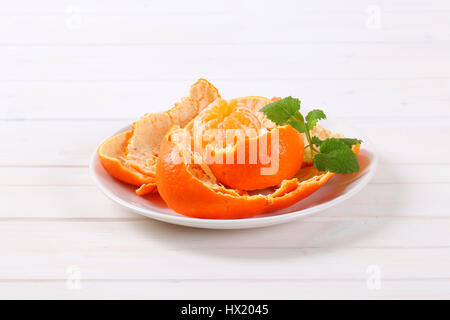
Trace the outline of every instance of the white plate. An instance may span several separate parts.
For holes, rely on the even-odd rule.
[[[341,132],[350,137],[357,137],[363,140],[359,157],[361,164],[360,172],[348,175],[337,175],[332,178],[314,194],[285,209],[259,215],[251,218],[226,220],[218,219],[203,219],[187,217],[179,214],[168,208],[162,199],[157,195],[152,195],[141,197],[135,194],[135,187],[123,183],[110,176],[103,168],[98,158],[95,150],[92,156],[90,164],[90,171],[96,185],[112,200],[125,207],[145,216],[170,223],[192,227],[216,229],[232,229],[262,227],[284,223],[319,212],[346,200],[358,192],[368,183],[375,173],[377,162],[376,152],[370,140],[354,127],[340,126],[330,121],[324,121],[323,126],[336,132]],[[116,133],[131,130],[129,125]]]

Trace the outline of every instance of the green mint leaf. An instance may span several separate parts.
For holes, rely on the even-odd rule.
[[[320,119],[326,119],[326,115],[325,114],[322,110],[317,109],[313,109],[315,110],[310,111],[305,118],[306,122],[307,122],[306,125],[308,129],[308,130],[312,130]]]
[[[334,138],[330,138],[320,142],[320,153],[315,156],[313,160],[314,165],[318,170],[322,171],[326,171],[338,173],[345,174],[356,172],[360,169],[358,161],[356,156],[348,145],[341,139]]]
[[[323,153],[329,153],[329,152],[344,148],[347,148],[347,146],[344,142],[337,138],[330,138],[323,140],[320,146],[320,152]]]
[[[289,96],[281,100],[276,101],[265,106],[261,109],[259,111],[264,113],[269,119],[278,125],[283,125],[287,124],[290,119],[300,110],[300,100]]]
[[[347,174],[360,171],[360,169],[356,155],[352,152],[349,148],[345,147],[346,148],[334,150],[328,153],[320,153],[316,155],[313,160],[314,165],[318,170],[322,171],[326,171],[338,173],[343,174]]]
[[[320,147],[320,145],[321,145],[323,141],[316,136],[312,136],[312,140],[313,144],[314,144]]]
[[[290,119],[288,122],[288,124],[298,131],[300,133],[304,133],[306,131],[306,127],[305,123],[303,123],[298,120],[294,119]]]
[[[358,139],[352,138],[329,138],[332,139],[339,140],[349,147],[351,148],[352,146],[362,142],[363,141]],[[313,136],[312,139],[312,141],[315,145],[320,146],[326,140],[322,140],[317,137],[318,136]]]

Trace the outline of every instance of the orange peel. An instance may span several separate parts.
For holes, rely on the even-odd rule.
[[[220,183],[206,165],[193,163],[186,159],[186,146],[179,142],[176,136],[187,130],[174,126],[166,135],[161,144],[157,167],[156,182],[159,194],[170,208],[183,215],[199,218],[218,219],[235,219],[251,217],[266,212],[281,209],[291,205],[312,194],[333,177],[334,173],[319,171],[313,167],[305,167],[300,169],[294,178],[285,180],[274,190],[268,194],[250,194],[242,190],[230,189]],[[358,148],[353,148],[356,153]]]
[[[157,187],[155,182],[150,182],[152,183],[147,183],[142,185],[136,190],[136,194],[140,196],[141,196],[152,193],[157,193]]]
[[[127,131],[116,135],[102,143],[98,149],[97,153],[102,165],[109,174],[118,179],[126,183],[138,186],[149,183],[154,182],[154,176],[145,175],[131,167],[127,165],[125,158],[125,150],[129,139],[131,135],[131,131]]]
[[[158,157],[159,147],[162,140],[166,132],[174,125],[184,126],[198,114],[203,109],[220,96],[216,88],[205,79],[200,79],[191,87],[189,96],[184,98],[171,109],[165,112],[157,113],[149,113],[145,115],[133,124],[132,135],[128,144],[126,157],[127,163],[138,171],[146,175],[155,175],[156,167],[156,161]]]
[[[155,181],[156,165],[160,143],[166,133],[172,125],[179,125],[183,126],[191,120],[211,102],[220,97],[217,89],[205,79],[199,79],[196,83],[191,86],[189,96],[181,99],[181,101],[168,111],[159,113],[149,113],[144,116],[133,124],[132,130],[112,138],[102,144],[98,151],[99,157],[104,168],[113,176],[121,181],[140,187],[135,191],[139,195],[144,195],[150,193],[157,192]]]

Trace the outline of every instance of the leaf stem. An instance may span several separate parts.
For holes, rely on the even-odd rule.
[[[309,146],[311,154],[311,157],[313,160],[314,156],[314,144],[313,142],[309,131],[307,127],[306,129],[306,124],[305,126],[305,134],[307,138],[308,144],[308,146],[304,148],[306,148]],[[305,119],[304,119],[303,115],[299,112],[297,112],[293,117],[302,123],[305,124]]]
[[[311,159],[315,158],[314,157],[314,148],[311,136],[309,130],[306,130],[305,132],[307,139],[308,140],[311,154]]]

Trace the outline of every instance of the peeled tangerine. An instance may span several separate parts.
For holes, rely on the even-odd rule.
[[[228,102],[222,99],[218,99],[212,103],[195,118],[186,128],[192,136],[202,138],[202,146],[205,161],[209,164],[212,173],[220,183],[230,188],[249,191],[275,186],[284,180],[290,178],[301,168],[304,151],[303,136],[289,125],[278,127],[258,110],[273,101],[262,97],[246,97],[234,99]]]
[[[317,171],[314,167],[308,167],[299,170],[298,174],[304,181],[294,176],[290,179],[283,180],[278,188],[268,195],[259,194],[253,195],[241,190],[227,188],[219,182],[207,165],[194,163],[186,160],[186,146],[177,142],[177,137],[184,129],[174,127],[165,136],[161,145],[157,170],[156,181],[159,193],[170,208],[179,213],[191,217],[215,219],[233,219],[250,217],[262,213],[287,207],[313,193],[329,180],[335,174]]]
[[[210,83],[206,80],[200,78],[196,83],[191,86],[189,96],[184,98],[171,109],[166,112],[147,114],[133,124],[132,130],[127,132],[121,133],[111,138],[102,144],[98,150],[98,154],[103,167],[107,170],[109,174],[122,181],[139,187],[135,193],[142,195],[157,191],[155,182],[156,166],[160,144],[166,132],[174,125],[178,125],[183,126],[192,119],[202,110],[213,101],[220,97],[217,89]]]
[[[175,126],[166,134],[161,144],[156,174],[156,182],[159,193],[170,208],[183,215],[200,218],[219,219],[229,219],[244,218],[287,207],[308,196],[325,184],[335,173],[321,172],[311,166],[301,168],[304,149],[302,135],[289,126],[278,127],[257,110],[272,101],[261,97],[246,97],[232,100],[228,102],[221,99],[215,101],[183,128]],[[240,144],[249,147],[250,141],[263,139],[266,136],[278,135],[278,149],[276,158],[269,156],[271,163],[263,164],[260,160],[255,163],[231,164],[225,163],[226,157],[236,160],[236,151]],[[224,139],[228,129],[242,129],[249,133],[244,139]],[[263,175],[261,170],[271,166],[273,161],[278,161],[278,170]],[[252,151],[245,149],[245,160],[249,159]],[[206,141],[197,141],[198,137],[203,137]],[[217,163],[217,159],[222,159],[224,163]]]

